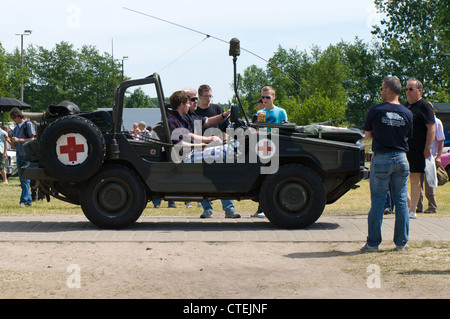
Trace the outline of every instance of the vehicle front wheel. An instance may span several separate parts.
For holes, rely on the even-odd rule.
[[[142,213],[147,203],[146,192],[143,184],[135,172],[128,168],[120,165],[110,165],[104,167],[85,184],[81,191],[80,203],[84,214],[92,223],[101,228],[116,229],[127,227],[136,221]]]
[[[304,228],[314,223],[321,215],[324,209],[326,202],[326,193],[322,179],[315,172],[309,168],[299,164],[291,164],[280,167],[276,174],[267,176],[262,185],[260,192],[260,204],[267,218],[276,225],[285,228]]]

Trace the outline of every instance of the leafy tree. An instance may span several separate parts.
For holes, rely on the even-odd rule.
[[[306,52],[299,52],[293,49],[287,50],[281,47],[268,62],[266,76],[258,69],[253,66],[245,70],[243,78],[244,90],[248,95],[244,97],[247,102],[253,101],[259,97],[262,86],[270,84],[276,91],[276,104],[286,109],[289,121],[300,125],[329,120],[336,124],[344,121],[347,95],[342,84],[348,73],[348,69],[343,62],[341,49],[337,46],[331,46],[322,52],[318,47],[313,47],[311,55]]]
[[[378,46],[371,46],[358,38],[352,43],[341,42],[337,45],[342,49],[344,62],[347,66],[349,71],[348,76],[342,83],[348,95],[346,117],[348,121],[357,127],[362,127],[367,111],[373,105],[379,103],[379,92],[382,81],[384,77],[379,69]]]
[[[113,61],[110,55],[106,53],[100,55],[97,49],[91,46],[84,46],[76,51],[71,44],[63,41],[50,50],[40,46],[29,46],[24,55],[25,64],[30,75],[29,79],[25,84],[25,101],[33,106],[33,110],[44,110],[50,105],[66,100],[74,102],[83,110],[92,110],[101,107],[112,107],[114,89],[121,81],[121,68],[120,63]]]
[[[449,61],[448,57],[449,39],[448,35],[449,23],[449,7],[448,0],[411,0],[407,1],[399,0],[374,0],[378,10],[387,16],[378,25],[374,26],[373,34],[377,36],[381,43],[380,51],[382,66],[384,73],[398,76],[404,83],[408,77],[415,77],[422,81],[426,89],[424,94],[436,99],[448,99]]]
[[[127,99],[125,107],[130,108],[156,108],[158,104],[155,105],[151,98],[147,95],[144,92],[141,88],[137,88]]]

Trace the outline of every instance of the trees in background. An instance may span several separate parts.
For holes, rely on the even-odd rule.
[[[119,62],[113,60],[108,53],[100,54],[94,46],[84,46],[80,49],[74,49],[72,45],[66,42],[61,42],[50,50],[40,46],[29,46],[24,52],[24,62],[25,68],[21,72],[20,53],[18,49],[11,53],[6,53],[0,44],[0,60],[5,62],[0,64],[5,68],[0,74],[0,94],[4,96],[19,97],[21,78],[24,82],[25,101],[33,107],[33,111],[43,111],[50,105],[66,100],[74,102],[83,110],[93,110],[100,107],[113,107],[113,91],[121,81],[121,66]]]
[[[314,46],[309,51],[300,51],[279,47],[264,69],[251,65],[238,75],[240,96],[248,115],[256,113],[255,101],[260,98],[260,91],[263,86],[270,85],[276,89],[277,100],[276,104],[286,109],[290,121],[299,125],[330,120],[334,124],[361,127],[369,107],[379,102],[379,92],[381,81],[386,75],[397,75],[404,84],[409,77],[416,77],[424,83],[424,95],[428,100],[436,102],[449,102],[449,60],[450,38],[449,34],[450,8],[449,0],[409,0],[374,0],[377,8],[384,16],[379,25],[373,25],[374,43],[365,43],[356,37],[353,43],[342,42],[330,45],[324,49]],[[0,96],[20,97],[20,84],[23,78],[25,86],[25,101],[33,107],[33,111],[43,111],[50,105],[66,100],[74,101],[82,110],[91,110],[102,107],[113,107],[113,91],[121,81],[121,64],[106,53],[100,54],[94,46],[85,46],[77,50],[68,42],[60,42],[51,50],[38,46],[29,46],[24,53],[25,69],[20,68],[20,53],[18,49],[8,54],[0,44]],[[126,107],[154,107],[158,104],[141,90],[137,90],[126,98]]]
[[[424,83],[424,95],[428,100],[436,102],[450,102],[449,94],[450,2],[442,0],[412,0],[408,1],[398,0],[374,0],[378,11],[384,15],[379,25],[374,25],[372,33],[378,41],[368,44],[357,38],[353,43],[340,42],[323,50],[315,46],[309,52],[290,49],[279,48],[264,69],[251,66],[245,70],[240,79],[241,86],[240,90],[249,113],[255,112],[256,108],[254,102],[260,94],[260,89],[265,85],[272,85],[277,91],[277,104],[285,108],[290,121],[299,124],[324,121],[328,117],[335,124],[344,124],[361,127],[368,109],[372,105],[379,102],[380,83],[385,76],[394,75],[400,78],[405,86],[408,77],[416,77]],[[323,108],[323,113],[317,105]],[[260,84],[258,89],[255,84]],[[401,98],[405,100],[404,94]]]

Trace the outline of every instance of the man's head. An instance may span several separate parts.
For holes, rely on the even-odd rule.
[[[172,110],[177,111],[181,114],[186,114],[188,111],[190,106],[188,102],[189,98],[188,94],[184,91],[175,91],[170,97],[170,105],[172,109]]]
[[[20,111],[17,107],[13,107],[15,108],[12,108],[9,115],[12,121],[14,121],[17,125],[17,123],[21,123],[24,120],[24,116],[21,110]]]
[[[261,91],[261,95],[262,101],[265,107],[271,107],[273,106],[273,102],[275,99],[275,91],[273,87],[269,86],[264,86]]]
[[[420,100],[422,98],[423,90],[423,84],[418,80],[414,78],[410,78],[407,82],[406,89],[406,96],[409,104],[413,104]]]
[[[138,127],[142,132],[146,127],[146,123],[144,121],[140,121],[142,122],[139,122]]]
[[[205,84],[199,87],[198,92],[199,97],[200,101],[200,107],[205,108],[209,107],[212,97],[212,91],[211,87]]]
[[[198,101],[197,92],[195,89],[191,88],[187,88],[183,90],[188,94],[190,106],[189,111],[192,113],[197,109],[198,105]]]
[[[391,77],[386,77],[383,82],[381,93],[382,101],[385,102],[390,101],[394,98],[398,98],[400,94],[401,90],[401,83],[400,81],[397,77],[393,76],[389,76]]]

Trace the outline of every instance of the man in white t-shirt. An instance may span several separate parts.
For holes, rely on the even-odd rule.
[[[435,163],[436,167],[441,166],[441,157],[443,149],[445,137],[443,127],[441,120],[435,117],[436,130],[434,139],[431,148],[431,153],[435,159]],[[424,182],[424,174],[421,175],[421,180],[426,197],[428,201],[428,208],[423,213],[437,213],[437,205],[435,195],[435,188],[429,186],[427,182]],[[422,200],[423,202],[423,196],[421,192],[417,207],[417,211],[422,211],[423,207]]]

